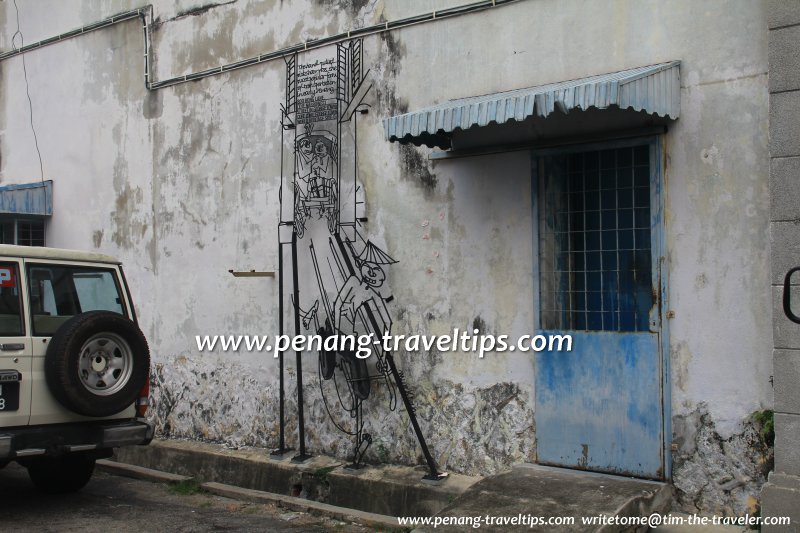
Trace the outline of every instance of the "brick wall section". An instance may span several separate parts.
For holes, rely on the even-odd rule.
[[[800,521],[800,326],[789,321],[782,310],[782,285],[785,274],[791,267],[800,266],[800,0],[768,0],[770,127],[771,250],[774,344],[773,356],[776,439],[775,444],[775,470],[762,492],[762,516],[792,516],[793,524],[788,527],[765,527],[763,531],[797,531]],[[800,315],[800,272],[794,277],[793,304],[795,314]]]

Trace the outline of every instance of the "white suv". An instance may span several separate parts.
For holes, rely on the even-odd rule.
[[[103,254],[46,248],[0,245],[0,468],[13,460],[26,467],[33,482],[41,490],[49,492],[67,492],[81,489],[91,477],[96,459],[111,456],[113,447],[150,443],[154,428],[143,418],[148,405],[149,383],[149,349],[145,338],[138,326],[130,295],[120,263],[114,258]]]

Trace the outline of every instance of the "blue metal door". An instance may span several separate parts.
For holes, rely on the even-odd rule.
[[[595,147],[571,153],[555,152],[535,155],[533,172],[538,182],[538,273],[540,326],[544,333],[572,335],[572,351],[537,353],[535,379],[537,456],[540,463],[659,479],[664,478],[664,402],[661,305],[662,283],[660,268],[662,216],[657,142],[640,142],[605,148]]]

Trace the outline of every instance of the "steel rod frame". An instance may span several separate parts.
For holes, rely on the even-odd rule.
[[[304,413],[303,382],[302,351],[295,351],[296,357],[297,390],[299,445],[299,454],[292,458],[292,462],[303,462],[312,457],[306,452],[305,442]],[[297,232],[293,230],[292,237],[292,265],[293,269],[294,315],[295,336],[301,335],[301,326],[299,306],[299,280],[297,258]]]

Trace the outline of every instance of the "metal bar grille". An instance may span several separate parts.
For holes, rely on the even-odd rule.
[[[650,175],[649,150],[647,146],[584,152],[544,158],[544,176],[541,196],[544,200],[540,222],[542,326],[547,329],[598,331],[647,331],[649,327],[649,311],[653,304],[651,262]]]

